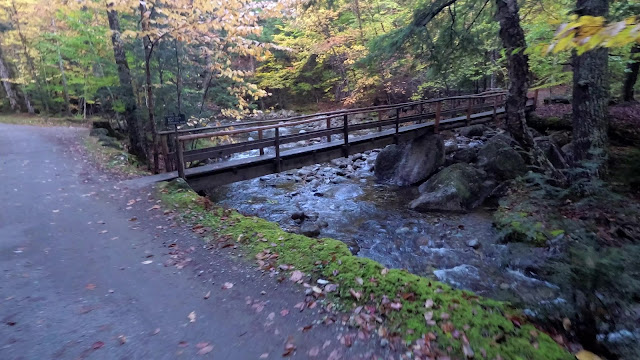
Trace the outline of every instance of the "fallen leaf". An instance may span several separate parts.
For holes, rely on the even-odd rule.
[[[160,328],[156,328],[152,334],[152,335],[156,335],[160,332]]]
[[[355,289],[350,289],[349,291],[352,296],[357,300],[361,300],[360,299],[362,295],[361,293],[354,290]]]
[[[381,274],[384,275],[388,274],[389,270],[388,268],[384,268],[381,270]]]
[[[53,213],[57,213],[61,210],[52,210]]]
[[[264,359],[268,358],[269,354],[270,353],[264,353],[260,355],[259,359]]]
[[[602,360],[600,357],[591,352],[584,350],[582,350],[575,354],[577,360]]]
[[[356,277],[355,280],[359,285],[363,285],[363,279],[359,277]]]
[[[400,310],[402,308],[402,304],[398,302],[395,302],[390,304],[390,307],[395,310]]]
[[[156,205],[152,206],[152,207],[148,209],[148,211],[153,210],[155,210],[160,209],[160,205]]]
[[[283,317],[289,314],[289,310],[285,309],[283,309],[280,313]]]
[[[154,261],[150,260],[147,260],[140,263],[147,265],[148,264],[150,264]]]
[[[233,283],[229,282],[225,282],[222,287],[222,289],[231,289],[234,285]]]
[[[106,233],[109,231],[107,230],[103,230],[98,233],[102,234]]]
[[[285,350],[282,356],[285,357],[292,355],[295,352],[296,348],[291,342],[291,338],[290,337],[285,345]]]
[[[92,283],[88,283],[90,284],[87,284],[85,288],[89,290],[94,290],[96,287],[96,285]]]
[[[121,345],[125,344],[127,341],[126,337],[124,335],[120,335],[119,337],[118,335],[118,339]]]
[[[137,219],[137,217],[133,217],[128,220],[130,221],[136,221]]]
[[[567,318],[565,317],[562,322],[563,326],[563,328],[567,331],[569,331],[571,327],[571,321]]]
[[[293,271],[291,276],[290,279],[293,282],[297,282],[301,280],[304,275],[301,271],[297,270]]]
[[[199,355],[204,355],[212,351],[214,347],[213,345],[208,345],[200,349],[197,353]]]
[[[319,355],[320,349],[318,346],[315,346],[308,351],[308,355],[311,357],[315,357]]]
[[[192,323],[196,321],[196,315],[195,311],[191,311],[193,312],[189,313],[188,317],[190,321],[191,323],[192,321]]]
[[[211,291],[209,291],[209,293],[208,291],[206,295],[205,293],[204,299],[209,299],[210,295],[211,295]]]
[[[272,312],[267,316],[267,320],[269,321],[273,321],[275,317],[275,313],[273,312]]]
[[[130,199],[127,203],[128,206],[134,205],[133,204],[137,201],[133,199],[131,201]]]
[[[180,341],[178,345],[180,347],[187,347],[188,345],[189,344],[185,341]]]
[[[104,342],[100,341],[98,341],[96,342],[92,345],[93,350],[94,349],[99,349],[104,346]]]
[[[331,292],[333,292],[337,290],[338,285],[334,284],[329,284],[325,286],[324,291],[328,293]]]
[[[433,307],[434,303],[432,299],[427,299],[424,306],[425,306],[425,308],[429,309]]]

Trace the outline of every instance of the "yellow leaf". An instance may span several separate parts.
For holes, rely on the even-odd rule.
[[[603,360],[600,357],[590,352],[585,350],[581,350],[581,351],[575,354],[577,360]]]

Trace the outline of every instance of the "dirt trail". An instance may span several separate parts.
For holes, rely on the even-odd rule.
[[[281,358],[288,340],[297,348],[292,358],[305,359],[318,352],[318,359],[346,359],[371,358],[373,352],[389,351],[379,347],[374,339],[356,341],[349,349],[337,340],[342,331],[350,331],[339,325],[315,325],[309,332],[301,329],[322,318],[317,309],[300,312],[293,307],[303,299],[302,288],[265,276],[231,250],[220,253],[205,250],[202,241],[188,229],[169,226],[173,221],[154,208],[149,188],[126,189],[116,180],[94,169],[77,150],[79,140],[87,131],[70,128],[43,128],[0,124],[0,272],[0,359],[185,359],[198,358],[233,359]],[[226,281],[235,284],[231,289],[222,289]]]

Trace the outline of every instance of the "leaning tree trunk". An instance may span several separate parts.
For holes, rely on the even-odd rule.
[[[19,110],[18,107],[17,98],[16,94],[11,86],[10,79],[11,78],[8,67],[6,66],[2,52],[2,50],[0,47],[0,76],[2,84],[6,92],[10,105],[11,109],[15,111]]]
[[[531,156],[530,162],[548,175],[559,181],[564,181],[564,175],[554,168],[541,149],[537,146],[529,129],[526,124],[526,107],[530,76],[528,58],[525,52],[527,46],[523,29],[520,24],[519,9],[516,0],[496,0],[497,10],[496,16],[500,24],[499,35],[506,51],[508,75],[510,83],[505,106],[506,125],[508,130],[514,138]]]
[[[525,53],[526,43],[523,29],[520,25],[519,10],[516,0],[496,0],[497,6],[497,18],[500,24],[500,29],[499,34],[507,55],[507,65],[509,81],[509,86],[505,109],[507,129],[526,150],[530,150],[534,145],[534,140],[529,130],[526,125],[526,106],[530,75],[528,61],[528,57]]]
[[[123,44],[120,34],[120,25],[117,11],[113,10],[113,3],[107,3],[107,11],[109,26],[112,32],[111,38],[115,61],[117,66],[121,92],[121,98],[124,102],[125,108],[124,116],[127,123],[129,139],[130,143],[129,152],[138,157],[140,161],[144,162],[147,160],[144,130],[137,115],[137,109],[130,71]]]
[[[608,103],[609,95],[607,83],[608,53],[608,48],[598,48],[584,53],[580,55],[574,54],[573,59],[573,151],[575,163],[591,162],[596,166],[590,166],[590,175],[601,176],[606,173],[608,154]],[[609,5],[608,0],[577,0],[576,14],[580,16],[607,16]]]
[[[149,35],[145,35],[143,38],[143,42],[145,57],[146,92],[147,98],[148,119],[149,123],[149,130],[152,135],[152,143],[153,169],[154,173],[158,173],[159,169],[158,143],[157,138],[157,131],[154,113],[154,103],[152,81],[150,66],[151,58],[154,46],[151,42]],[[146,33],[150,32],[150,21],[147,9],[146,2],[140,0],[139,11],[140,9],[142,31]]]
[[[631,52],[631,62],[627,66],[627,71],[623,87],[623,100],[626,102],[634,101],[634,88],[637,81],[640,70],[640,45],[637,44],[632,47]]]

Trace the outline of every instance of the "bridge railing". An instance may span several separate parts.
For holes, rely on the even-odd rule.
[[[223,158],[236,154],[256,150],[260,157],[265,155],[265,149],[273,148],[276,173],[280,171],[280,153],[283,145],[311,139],[319,139],[331,142],[334,137],[343,142],[344,155],[349,156],[349,135],[368,130],[375,129],[379,132],[386,128],[397,138],[403,125],[420,124],[428,119],[433,121],[426,126],[432,127],[434,133],[438,133],[441,128],[454,120],[459,126],[469,125],[474,115],[484,112],[491,112],[487,116],[495,119],[499,108],[503,107],[507,92],[501,91],[492,91],[480,94],[425,100],[389,105],[374,106],[363,108],[341,110],[279,119],[258,121],[218,126],[179,130],[175,148],[176,166],[180,177],[183,177],[188,164],[203,160]],[[243,141],[197,149],[186,150],[187,144],[200,139],[207,139],[246,136]],[[312,129],[289,134],[281,129],[297,127],[304,125],[308,126],[315,123],[320,125]],[[166,145],[168,137],[175,132],[159,132],[164,138],[163,145],[166,160],[170,158]],[[364,119],[376,119],[367,121]]]

